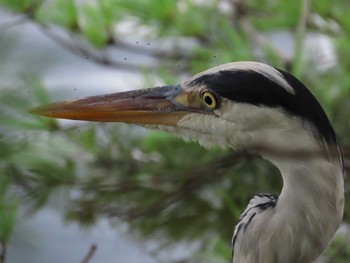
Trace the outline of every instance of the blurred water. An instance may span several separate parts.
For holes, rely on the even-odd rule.
[[[93,244],[97,244],[97,249],[93,257],[89,262],[94,263],[101,262],[105,263],[114,262],[134,262],[151,263],[156,262],[150,257],[125,234],[122,234],[123,230],[111,226],[106,219],[101,219],[91,227],[84,229],[80,227],[78,223],[64,223],[61,213],[52,207],[45,207],[32,216],[24,215],[19,215],[11,238],[9,242],[7,263],[36,262],[55,262],[76,263],[81,262]]]

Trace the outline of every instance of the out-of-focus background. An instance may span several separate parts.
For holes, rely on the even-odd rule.
[[[267,0],[66,0],[0,0],[0,262],[12,263],[27,262],[136,262],[145,263],[168,262],[231,262],[230,242],[235,221],[252,196],[259,192],[279,193],[282,183],[277,169],[256,156],[219,149],[207,151],[194,143],[186,143],[165,133],[148,131],[136,126],[52,120],[31,115],[26,111],[33,107],[53,101],[179,82],[207,68],[228,62],[242,60],[261,61],[293,73],[306,84],[324,107],[339,137],[344,153],[346,172],[350,167],[350,137],[349,133],[350,91],[350,0],[289,1]],[[317,262],[350,262],[350,205],[347,197],[343,223],[330,246]],[[350,183],[345,177],[345,189],[348,194]]]

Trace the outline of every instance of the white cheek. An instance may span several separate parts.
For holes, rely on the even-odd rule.
[[[251,131],[268,128],[272,129],[280,127],[286,127],[290,126],[290,119],[278,109],[274,108],[260,106],[256,106],[251,104],[245,103],[233,103],[226,99],[222,99],[222,106],[216,112],[222,119],[240,126],[243,129],[247,131]]]
[[[222,119],[229,123],[234,123],[236,128],[239,132],[234,133],[239,136],[234,142],[236,145],[238,139],[242,139],[241,143],[246,147],[253,146],[251,147],[257,146],[268,147],[272,149],[282,149],[286,150],[293,149],[314,149],[317,145],[316,141],[309,131],[303,125],[302,121],[296,117],[290,117],[280,109],[253,105],[246,103],[233,103],[227,99],[223,99],[221,107],[216,112]]]
[[[197,141],[203,146],[207,148],[210,148],[216,145],[220,146],[221,148],[225,148],[229,147],[234,148],[240,148],[240,142],[247,140],[247,135],[240,132],[240,127],[234,124],[220,118],[214,116],[202,114],[198,114],[194,113],[186,116],[178,122],[178,127],[182,128],[181,131],[181,136],[186,138],[190,140]]]

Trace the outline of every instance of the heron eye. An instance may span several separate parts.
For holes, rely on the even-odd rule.
[[[205,106],[210,109],[214,109],[218,107],[218,100],[216,96],[212,93],[206,90],[201,93],[201,98]]]

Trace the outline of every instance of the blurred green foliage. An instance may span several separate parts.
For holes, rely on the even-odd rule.
[[[230,243],[234,221],[253,195],[260,191],[278,193],[282,183],[277,169],[256,156],[219,149],[208,151],[193,143],[186,143],[165,133],[155,132],[146,133],[143,129],[116,124],[77,124],[67,127],[56,121],[31,115],[26,111],[33,106],[47,103],[50,99],[40,80],[34,76],[25,76],[14,86],[0,86],[0,239],[7,240],[15,221],[16,208],[23,206],[33,212],[45,205],[56,191],[66,191],[66,220],[76,220],[85,225],[93,224],[100,215],[117,221],[128,220],[131,234],[140,239],[145,238],[155,240],[162,246],[181,242],[200,242],[199,252],[193,258],[209,258],[214,262],[227,261],[230,257]],[[159,68],[155,69],[165,81],[178,81],[181,73],[192,74],[215,65],[238,60],[264,60],[270,64],[292,71],[310,88],[324,107],[333,123],[344,149],[345,163],[349,169],[350,141],[348,115],[350,111],[350,34],[350,23],[347,12],[350,8],[350,2],[345,0],[291,1],[209,1],[201,3],[197,1],[153,0],[106,0],[92,1],[54,0],[50,1],[30,0],[0,0],[0,6],[15,15],[23,15],[38,26],[54,34],[57,27],[69,33],[71,37],[79,38],[82,42],[66,39],[67,43],[77,45],[71,51],[89,56],[92,62],[108,65],[114,65],[111,57],[95,57],[94,50],[127,45],[114,29],[121,23],[129,20],[152,29],[148,39],[179,38],[187,37],[195,40],[196,46],[189,52],[175,50],[156,53],[156,57],[161,58]],[[303,52],[287,58],[272,46],[267,34],[279,30],[294,32],[299,28],[303,39],[305,32],[318,32],[331,37],[336,49],[337,65],[325,71],[318,71],[307,61],[296,62],[297,57],[303,57]],[[325,255],[329,262],[347,262],[349,258],[349,240],[338,236]],[[350,217],[350,206],[347,198],[343,223],[348,224]],[[321,17],[322,25],[313,22],[312,16]],[[347,178],[344,186],[348,194],[350,184]],[[183,72],[178,70],[179,63]]]

